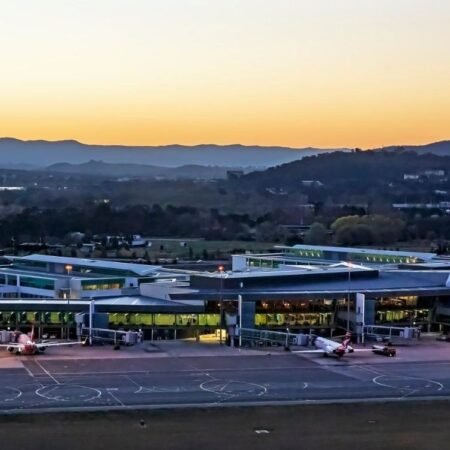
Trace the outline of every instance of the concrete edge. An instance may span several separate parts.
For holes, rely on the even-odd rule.
[[[138,405],[139,406],[129,405],[120,406],[118,405],[103,405],[88,407],[67,407],[15,409],[7,410],[0,410],[0,417],[8,417],[18,415],[29,415],[59,413],[85,413],[108,412],[133,412],[157,410],[204,409],[242,408],[263,407],[304,406],[311,405],[333,405],[344,404],[349,405],[395,403],[417,403],[441,401],[442,402],[446,401],[450,402],[450,395],[444,396],[401,397],[360,398],[362,399],[332,399],[310,400],[274,401],[244,402],[214,403],[184,403],[168,405],[164,404]]]

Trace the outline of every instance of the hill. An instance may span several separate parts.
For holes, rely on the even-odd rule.
[[[85,163],[79,164],[59,163],[51,165],[43,170],[54,173],[93,175],[98,175],[110,177],[128,177],[151,178],[178,179],[215,179],[226,178],[228,168],[213,166],[212,167],[195,165],[185,165],[176,168],[134,164],[120,164],[106,163],[102,161],[91,161]]]
[[[338,152],[330,154],[306,157],[301,160],[285,164],[262,171],[250,173],[238,181],[244,185],[256,187],[299,187],[302,180],[316,180],[328,186],[345,183],[350,188],[354,188],[358,185],[374,186],[381,182],[385,184],[402,179],[405,173],[420,173],[426,170],[441,169],[450,174],[450,156],[441,156],[430,154],[419,154],[412,152],[372,151],[353,151],[348,153]]]
[[[429,153],[442,156],[450,156],[450,140],[441,141],[432,143],[418,146],[416,145],[390,146],[381,148],[376,150],[387,151],[404,152],[408,152],[412,151],[421,154],[425,154]]]

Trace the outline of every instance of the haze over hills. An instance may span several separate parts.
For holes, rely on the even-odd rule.
[[[25,165],[33,165],[37,167],[44,167],[58,163],[82,164],[92,160],[98,160],[109,163],[127,163],[153,165],[168,167],[177,167],[185,165],[219,166],[224,167],[245,167],[264,168],[300,159],[305,156],[348,149],[319,149],[313,148],[295,149],[283,147],[269,147],[234,145],[228,145],[222,146],[209,144],[193,146],[174,145],[162,146],[149,146],[91,145],[83,144],[73,140],[59,141],[26,141],[10,138],[0,138],[0,166],[7,167]]]
[[[71,174],[94,175],[99,175],[111,177],[130,177],[151,178],[178,179],[191,179],[195,178],[202,179],[215,179],[226,178],[228,168],[215,166],[185,165],[177,167],[165,167],[149,165],[128,163],[129,164],[111,163],[106,163],[102,161],[95,161],[93,160],[86,163],[77,164],[63,163],[57,163],[43,169],[48,172]],[[245,172],[253,170],[249,168]]]
[[[445,140],[423,145],[413,145],[393,146],[389,146],[380,148],[375,150],[388,151],[393,151],[400,152],[411,151],[415,152],[419,154],[423,154],[430,153],[443,156],[450,156],[450,140]]]

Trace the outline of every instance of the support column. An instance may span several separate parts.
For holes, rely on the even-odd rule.
[[[357,292],[356,297],[355,322],[355,329],[357,337],[359,343],[364,343],[364,337],[365,315],[365,295]]]

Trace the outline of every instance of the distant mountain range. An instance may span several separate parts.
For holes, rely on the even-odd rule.
[[[163,167],[172,168],[184,166],[198,167],[194,170],[200,170],[198,166],[206,166],[211,170],[215,167],[223,173],[226,168],[242,168],[263,169],[302,159],[303,157],[338,151],[350,151],[350,148],[335,148],[331,149],[274,147],[227,145],[222,146],[209,144],[193,146],[174,145],[160,146],[87,145],[73,140],[55,141],[24,141],[12,138],[0,138],[0,167],[27,170],[35,168],[43,168],[60,163],[72,165],[88,165],[79,167],[55,166],[51,170],[75,173],[80,172],[103,173],[111,174],[115,171],[122,176],[127,175],[124,171],[128,164],[154,166],[153,168],[128,167],[130,175],[139,175],[140,170],[148,175],[151,171],[160,174]],[[450,155],[450,141],[443,141],[419,146],[390,146],[373,150],[401,152],[412,151],[422,154],[429,153],[440,155]],[[103,163],[118,164],[117,169],[100,164]],[[163,172],[161,176],[168,176]]]
[[[311,148],[297,149],[282,147],[269,147],[234,145],[208,145],[186,146],[179,145],[157,146],[130,146],[86,145],[73,140],[61,141],[26,141],[10,138],[0,138],[0,167],[17,168],[44,167],[58,163],[82,164],[94,160],[110,163],[128,164],[126,163],[153,165],[167,167],[179,167],[185,165],[264,168],[289,162],[308,156],[345,149],[321,149]]]

